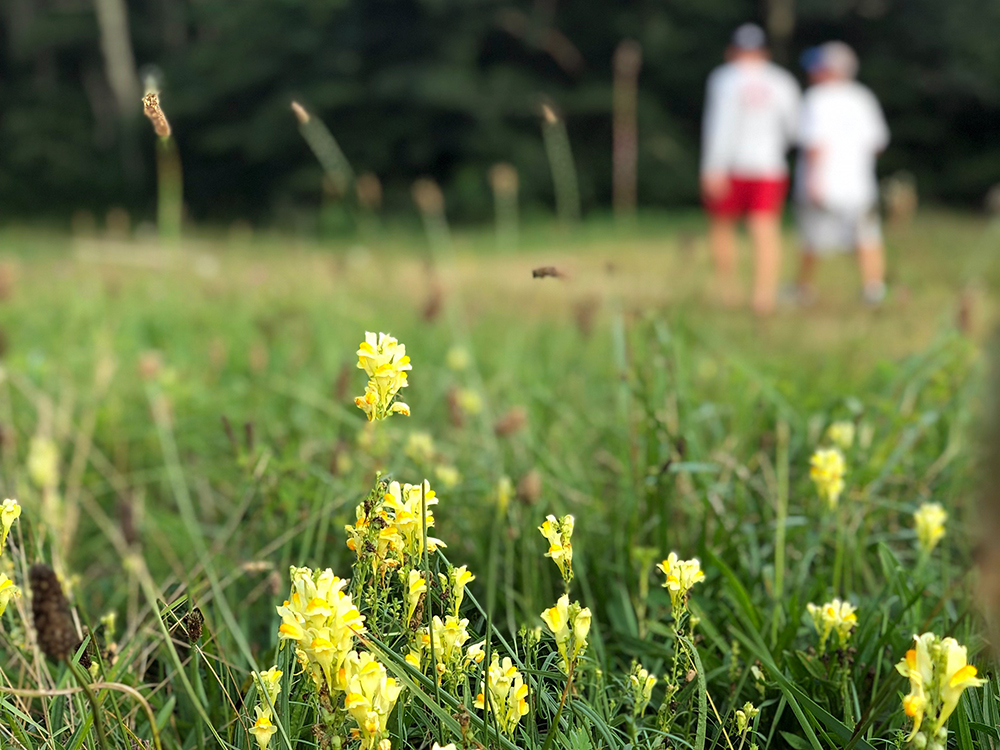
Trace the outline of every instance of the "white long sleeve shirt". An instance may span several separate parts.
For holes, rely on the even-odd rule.
[[[803,99],[799,140],[803,151],[815,150],[815,157],[811,160],[800,154],[796,178],[796,199],[808,199],[807,183],[812,183],[822,206],[832,210],[863,212],[876,204],[878,191],[875,166],[878,153],[889,144],[889,131],[880,106],[874,94],[865,86],[855,81],[832,81],[809,87]]]
[[[702,135],[701,173],[720,173],[750,179],[777,179],[787,175],[786,153],[795,140],[798,129],[798,110],[801,96],[799,86],[792,75],[775,64],[762,60],[744,60],[724,64],[713,71],[708,80]]]

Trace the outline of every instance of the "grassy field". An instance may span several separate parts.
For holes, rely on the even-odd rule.
[[[1000,688],[974,601],[975,437],[982,412],[984,348],[995,314],[997,228],[980,218],[930,213],[888,232],[891,296],[879,310],[861,307],[853,259],[835,258],[822,273],[820,304],[807,310],[785,309],[766,321],[714,306],[705,293],[708,265],[699,217],[649,215],[627,233],[597,219],[570,233],[544,223],[525,229],[518,251],[498,251],[488,231],[457,232],[450,247],[411,231],[370,227],[364,241],[316,243],[269,235],[191,238],[180,247],[9,230],[1,236],[0,492],[22,504],[0,567],[23,591],[0,621],[0,747],[256,747],[252,726],[263,710],[276,727],[270,747],[430,747],[432,743],[511,748],[713,747],[876,748],[901,745],[912,727],[899,702],[910,686],[893,668],[921,632],[956,637],[988,682],[965,693],[948,725],[959,748],[1000,744]],[[366,730],[331,677],[318,693],[277,635],[290,566],[328,567],[344,578],[369,627],[351,646],[374,653],[405,689],[376,732]],[[471,644],[512,659],[528,689],[528,714],[506,727],[502,695],[486,714],[475,707],[482,667],[473,660],[445,664],[438,684],[424,652],[415,669],[402,659],[420,638],[418,623],[451,607],[455,582],[431,588],[408,623],[405,573],[452,576],[452,562],[474,572],[463,607]],[[344,526],[383,501],[381,477],[417,484],[426,476],[439,498],[432,531],[448,548],[377,563],[347,548]],[[45,637],[33,631],[27,569],[37,561],[52,565],[68,590],[74,623],[96,634],[91,679],[42,656]],[[367,330],[392,332],[413,360],[404,398],[412,413],[370,425],[352,402],[366,387],[355,353]],[[571,512],[575,516],[572,598],[593,613],[585,653],[564,663],[540,615],[565,590],[538,525]],[[810,478],[810,459],[837,420],[853,424],[843,496],[831,510]],[[838,597],[858,607],[851,639],[825,649],[806,609]],[[654,564],[671,553],[698,559],[706,578],[675,602]],[[912,514],[930,500],[947,510],[946,534],[933,551],[920,552]],[[249,670],[283,668],[282,691],[267,702]],[[659,677],[647,701],[628,676],[638,662]],[[204,633],[193,647],[185,636],[192,606],[204,614]],[[557,267],[561,278],[532,278],[533,268]],[[940,696],[927,687],[929,718]],[[944,743],[933,731],[913,742]]]

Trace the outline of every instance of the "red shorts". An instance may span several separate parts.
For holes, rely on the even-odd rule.
[[[731,177],[729,192],[719,200],[704,199],[704,205],[710,215],[719,217],[734,218],[747,213],[780,213],[783,208],[788,186],[788,177],[766,179]]]

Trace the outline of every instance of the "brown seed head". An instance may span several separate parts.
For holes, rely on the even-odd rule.
[[[301,125],[304,125],[308,123],[310,119],[308,112],[296,101],[291,101],[291,107],[296,117]]]
[[[638,73],[641,66],[642,57],[641,50],[641,46],[636,40],[625,40],[619,44],[615,51],[613,61],[614,68],[616,73],[622,76],[633,77]]]
[[[489,175],[491,186],[495,193],[503,195],[516,195],[519,185],[517,170],[511,165],[507,163],[497,163],[490,170]]]
[[[152,123],[156,135],[162,138],[168,138],[171,134],[171,128],[163,112],[158,99],[158,92],[154,91],[147,92],[142,100],[145,115]]]
[[[428,178],[420,178],[414,182],[412,189],[412,197],[419,210],[423,213],[429,215],[440,215],[444,213],[444,197],[438,185],[432,180]]]
[[[81,643],[74,626],[69,606],[57,577],[51,567],[42,563],[37,563],[29,569],[29,581],[32,594],[33,621],[39,646],[45,655],[56,661],[69,659],[75,652]]]
[[[367,210],[376,211],[381,208],[383,197],[382,185],[375,173],[367,172],[358,176],[355,185],[357,195],[359,204]]]

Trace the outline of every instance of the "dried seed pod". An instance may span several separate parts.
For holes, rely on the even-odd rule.
[[[43,563],[37,563],[29,569],[29,581],[32,594],[32,608],[37,640],[40,648],[49,658],[58,661],[69,659],[75,652],[81,643],[74,626],[68,602],[65,597],[60,583],[52,568]]]
[[[184,617],[181,622],[181,628],[182,632],[189,644],[194,644],[202,637],[203,630],[204,617],[199,607],[193,607]]]
[[[158,92],[154,91],[147,92],[142,100],[145,115],[151,121],[156,135],[162,138],[168,138],[171,134],[171,128],[160,106],[158,98]]]

